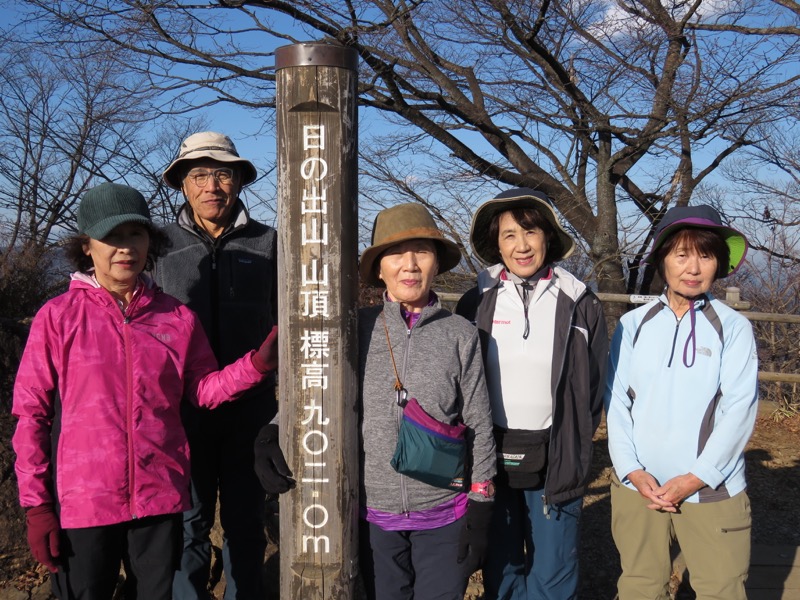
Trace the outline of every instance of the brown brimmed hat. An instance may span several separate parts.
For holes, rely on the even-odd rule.
[[[382,210],[377,214],[373,226],[371,245],[362,252],[359,269],[363,282],[376,287],[385,287],[384,282],[378,278],[375,266],[382,253],[390,247],[402,242],[418,239],[432,240],[437,245],[439,265],[438,274],[444,273],[456,267],[462,258],[457,245],[442,234],[431,215],[425,207],[417,203],[404,203]]]
[[[171,188],[181,191],[181,183],[186,163],[205,158],[229,164],[238,168],[242,186],[252,183],[257,177],[257,171],[254,165],[249,161],[240,157],[231,139],[226,135],[214,132],[200,132],[192,135],[185,139],[181,145],[178,156],[167,168],[162,175],[164,182]]]
[[[575,248],[574,240],[561,225],[548,196],[540,191],[529,188],[514,188],[503,192],[479,207],[473,217],[470,234],[470,243],[474,252],[485,264],[490,265],[502,262],[498,247],[498,241],[490,239],[489,232],[490,225],[496,216],[506,211],[517,209],[535,209],[552,225],[556,237],[550,243],[559,245],[552,249],[553,260],[561,260],[570,256]]]

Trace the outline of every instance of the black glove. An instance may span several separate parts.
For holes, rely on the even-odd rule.
[[[286,462],[278,442],[278,426],[274,424],[266,424],[260,431],[255,441],[254,447],[255,461],[254,468],[262,486],[268,494],[278,494],[283,493],[295,487],[296,483]]]
[[[464,565],[466,574],[470,575],[479,569],[483,563],[488,545],[488,539],[493,507],[493,501],[481,502],[469,499],[459,542],[459,549],[457,562]]]

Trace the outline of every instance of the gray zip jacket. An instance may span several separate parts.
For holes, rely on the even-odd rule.
[[[484,482],[496,474],[495,452],[489,403],[477,330],[466,320],[436,305],[424,308],[419,319],[411,330],[407,328],[398,303],[388,302],[383,305],[359,310],[359,367],[361,423],[361,505],[397,514],[428,509],[454,498],[457,492],[438,488],[396,473],[390,464],[395,449],[402,412],[396,401],[395,376],[387,340],[387,328],[398,373],[409,399],[415,398],[428,414],[440,421],[455,425],[460,416],[468,428],[472,465],[471,482]],[[486,501],[484,496],[470,492],[470,499]]]

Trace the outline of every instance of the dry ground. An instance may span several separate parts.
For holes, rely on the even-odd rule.
[[[753,540],[755,544],[800,545],[800,513],[796,500],[800,494],[800,417],[793,417],[777,422],[771,418],[771,409],[763,407],[752,439],[747,450],[748,481],[753,511]],[[0,402],[0,600],[45,600],[49,597],[46,571],[32,562],[26,546],[23,512],[18,507],[10,439],[13,427],[6,402]],[[609,463],[604,427],[597,434],[593,481],[586,499],[581,559],[582,577],[581,598],[588,600],[612,600],[615,594],[615,581],[619,573],[618,556],[610,536]],[[269,548],[264,572],[273,590],[272,598],[277,598],[276,587],[277,557],[274,545]],[[476,576],[470,587],[467,598],[474,600],[481,598],[480,578]],[[213,593],[220,599],[224,581],[218,581],[219,575],[213,574]],[[692,592],[681,589],[676,598],[693,598]]]

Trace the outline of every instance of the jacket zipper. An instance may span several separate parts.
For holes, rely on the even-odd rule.
[[[218,269],[218,253],[221,243],[224,239],[245,226],[247,225],[235,226],[230,229],[226,230],[216,238],[206,237],[210,247],[211,269],[212,273],[211,288],[211,303],[212,333],[210,333],[212,349],[215,354],[221,350],[221,346],[222,334],[219,316],[220,310],[219,293],[220,295],[220,275]],[[234,287],[234,283],[231,279],[229,287],[230,296],[233,297]],[[229,276],[232,276],[233,270],[229,263]],[[233,261],[232,256],[228,260]]]
[[[131,340],[129,330],[131,317],[124,313],[123,328],[123,337],[125,345],[126,375],[126,427],[128,452],[129,472],[129,510],[133,519],[137,518],[134,499],[135,491],[135,467],[133,443],[133,384],[132,380],[133,376],[132,360],[130,344]]]
[[[410,513],[408,509],[408,497],[406,483],[406,476],[401,474],[400,479],[401,493],[402,511],[407,517]],[[406,332],[406,341],[403,358],[403,368],[402,372],[403,380],[406,380],[406,371],[410,347],[411,329],[407,327]],[[397,415],[397,432],[399,433],[403,412],[401,408]]]
[[[219,273],[217,267],[217,252],[218,248],[216,239],[210,243],[211,275],[210,287],[211,301],[211,331],[209,334],[212,348],[216,356],[221,349],[221,335],[219,329],[220,325],[219,316]]]
[[[232,254],[229,254],[227,262],[228,262],[229,281],[228,284],[228,299],[233,300],[236,294],[234,284],[234,280],[233,275],[235,271],[234,266],[234,258]]]
[[[670,309],[673,315],[676,320],[676,324],[673,337],[671,350],[670,357],[668,364],[668,368],[670,368],[674,357],[674,353],[676,345],[680,325],[682,318],[677,317],[672,309]]]
[[[123,318],[122,325],[122,331],[125,355],[126,383],[126,427],[129,475],[129,509],[132,519],[137,519],[135,503],[135,466],[133,442],[133,361],[131,348],[130,325],[135,307],[144,293],[142,289],[136,288],[130,303],[121,310]]]

